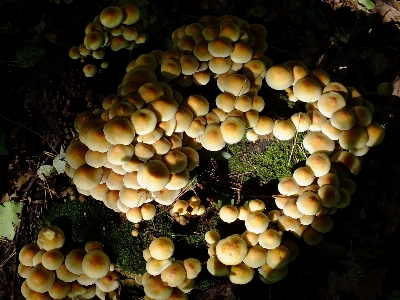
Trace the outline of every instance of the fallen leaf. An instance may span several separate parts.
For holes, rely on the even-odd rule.
[[[50,178],[56,175],[57,173],[57,171],[55,167],[50,165],[43,165],[37,170],[37,174],[40,179],[45,182],[46,181]]]
[[[392,95],[399,97],[400,97],[400,78],[398,75],[392,83],[393,90]]]
[[[3,237],[8,239],[11,240],[13,239],[15,234],[15,230],[13,225],[17,226],[19,224],[19,220],[17,214],[21,212],[21,207],[20,203],[16,203],[11,201],[7,201],[9,202],[6,202],[2,205],[0,205],[0,237]]]
[[[2,196],[0,203],[0,204],[6,202],[10,200],[9,194],[7,193],[6,193],[3,195]]]
[[[16,191],[17,190],[19,190],[31,177],[35,175],[35,172],[33,171],[29,171],[24,174],[20,176],[15,184]]]
[[[400,21],[400,1],[392,0],[378,0],[380,1],[376,1],[376,9],[378,13],[382,16],[382,22],[384,23],[392,21]]]

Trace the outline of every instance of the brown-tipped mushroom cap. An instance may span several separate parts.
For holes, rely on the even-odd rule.
[[[168,238],[164,237],[160,237],[153,240],[150,245],[149,248],[150,253],[153,258],[161,260],[167,259],[171,257],[174,251],[174,245],[172,241]]]
[[[233,235],[221,240],[217,243],[216,250],[216,254],[218,258],[223,264],[228,265],[235,265],[241,263],[247,254],[247,244],[243,239],[235,235]]]
[[[293,88],[293,92],[296,97],[301,101],[306,102],[312,102],[317,101],[320,97],[322,93],[322,89],[319,83],[314,79],[310,77],[305,77],[300,79],[294,84]]]
[[[32,290],[39,293],[44,293],[50,290],[52,287],[55,281],[55,275],[53,271],[48,270],[42,266],[40,265],[41,266],[34,267],[30,272],[26,280],[27,282],[28,287]]]
[[[65,237],[63,232],[59,227],[55,226],[47,226],[40,231],[38,235],[37,242],[38,246],[43,249],[47,251],[54,249],[58,249],[62,247],[65,241]]]
[[[282,65],[275,65],[268,69],[267,73],[266,74],[265,79],[267,83],[272,89],[279,90],[283,90],[289,87],[293,84],[294,80],[294,76],[292,71],[287,67]]]
[[[64,255],[58,250],[56,249],[52,249],[54,250],[50,250],[43,254],[42,257],[41,262],[44,267],[49,270],[55,270],[59,268],[63,262],[64,260]]]
[[[84,256],[82,263],[82,269],[85,275],[86,275],[91,278],[100,278],[104,276],[108,273],[110,266],[110,261],[107,255],[103,251],[96,249],[94,249],[90,251]]]

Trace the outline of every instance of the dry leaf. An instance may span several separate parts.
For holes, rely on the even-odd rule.
[[[6,193],[3,195],[2,196],[0,203],[1,204],[10,200],[10,198],[8,194],[9,193]]]
[[[395,96],[400,97],[400,78],[398,75],[392,83],[393,90],[392,95]]]
[[[20,176],[15,184],[16,191],[17,190],[19,190],[31,177],[35,175],[35,172],[33,171],[29,171],[24,174]]]
[[[382,16],[382,22],[384,23],[392,21],[400,21],[400,1],[392,0],[378,0],[380,1],[376,1],[376,9],[378,13]]]

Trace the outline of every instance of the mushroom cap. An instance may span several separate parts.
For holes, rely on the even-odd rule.
[[[245,241],[240,237],[236,235],[232,235],[225,238],[221,240],[217,243],[216,250],[216,255],[218,259],[222,264],[229,265],[236,265],[242,262],[245,257],[246,257],[247,253],[247,245]]]
[[[164,205],[171,205],[175,200],[178,196],[180,194],[181,190],[174,190],[162,189],[162,190],[154,192],[152,192],[152,196],[156,198],[154,200],[158,203]]]
[[[222,221],[226,222],[227,223],[231,223],[235,221],[237,219],[238,215],[238,211],[236,207],[232,205],[224,205],[220,210],[219,215]]]
[[[63,281],[59,279],[57,279],[52,287],[48,292],[49,292],[49,296],[55,299],[62,299],[66,297],[70,293],[71,289],[71,284]]]
[[[75,274],[69,271],[66,267],[65,262],[56,270],[56,272],[57,278],[65,282],[72,282],[76,280],[79,276],[78,274]]]
[[[82,249],[74,249],[68,253],[65,258],[65,265],[68,270],[73,273],[79,275],[84,274],[84,272],[82,268],[82,262],[86,254],[86,251]]]
[[[208,42],[208,50],[210,54],[214,57],[220,57],[224,58],[230,56],[233,50],[233,48],[231,43],[228,38],[222,37],[218,37]]]
[[[340,163],[347,167],[347,169],[351,171],[354,175],[356,175],[360,172],[361,168],[361,162],[359,158],[353,154],[349,152],[345,151],[339,151],[334,153],[331,157],[331,161],[336,163]]]
[[[79,188],[83,190],[88,190],[92,189],[97,186],[100,182],[103,174],[103,169],[101,168],[94,168],[86,164],[84,164],[75,170],[73,177],[73,181],[75,185]]]
[[[157,116],[152,110],[144,108],[136,111],[131,115],[131,121],[136,132],[141,135],[147,134],[153,131],[155,128],[157,124]]]
[[[135,62],[135,67],[145,67],[151,70],[151,71],[155,71],[155,70],[157,67],[157,60],[154,55],[147,53],[146,53],[138,56]]]
[[[219,260],[217,256],[213,255],[215,256],[211,256],[207,261],[207,269],[212,275],[220,277],[229,275],[229,270],[228,266],[224,264]]]
[[[275,137],[279,140],[288,140],[294,137],[296,133],[296,129],[292,122],[290,121],[284,120],[276,123],[275,124],[272,131]]]
[[[143,219],[143,217],[139,207],[135,207],[131,208],[126,212],[126,216],[128,220],[129,221],[134,223],[138,223],[142,221]]]
[[[238,74],[234,73],[230,75],[229,75],[224,82],[224,91],[232,94],[237,97],[238,96],[245,94],[250,90],[250,82],[245,76]]]
[[[52,300],[53,298],[47,293],[41,293],[31,290],[30,289],[27,293],[26,298],[32,300]]]
[[[279,245],[279,246],[273,249],[268,250],[267,255],[267,264],[273,269],[279,269],[283,268],[290,262],[291,256],[289,249],[282,245]]]
[[[34,243],[30,244],[28,244],[23,247],[19,253],[19,260],[23,265],[28,267],[34,265],[33,263],[33,259],[36,254],[40,251],[38,244]]]
[[[181,147],[179,151],[185,154],[187,158],[187,164],[186,169],[189,171],[193,170],[199,163],[199,154],[193,149],[189,147]]]
[[[47,251],[54,249],[58,249],[62,247],[65,241],[65,237],[64,233],[59,227],[55,226],[47,226],[40,231],[38,235],[37,241],[37,245],[41,248]]]
[[[307,111],[307,115],[309,116],[311,123],[309,127],[309,130],[312,131],[320,131],[322,126],[327,119],[318,109],[312,109]]]
[[[340,130],[346,130],[350,129],[357,124],[357,119],[355,114],[352,109],[342,108],[342,109],[335,111],[332,115],[330,120],[332,126]]]
[[[40,265],[33,268],[32,269],[26,279],[27,284],[30,289],[34,291],[39,293],[43,293],[47,292],[51,289],[54,284],[55,280],[55,275],[53,271],[48,270],[44,267]]]
[[[269,284],[277,282],[283,279],[287,275],[288,271],[288,266],[286,265],[285,267],[278,269],[272,269],[266,262],[263,266],[258,269],[259,273],[259,277],[261,281],[267,284]]]
[[[326,233],[333,229],[333,220],[327,215],[321,214],[317,216],[316,216],[310,226],[318,232],[322,233]]]
[[[258,268],[262,266],[262,265],[266,263],[267,255],[267,250],[261,246],[259,245],[254,245],[248,249],[248,252],[246,256],[243,261],[246,265],[252,268]]]
[[[186,272],[184,267],[180,264],[176,262],[173,262],[161,272],[161,278],[168,286],[172,287],[176,287],[180,285],[186,278]]]
[[[67,162],[72,168],[76,169],[80,166],[86,163],[85,158],[85,156],[88,150],[89,150],[87,146],[79,140],[76,140],[71,142],[71,143],[66,150],[65,154],[65,158]]]
[[[99,168],[105,165],[107,161],[107,153],[105,152],[103,152],[88,150],[85,155],[84,158],[87,164],[92,167],[97,168]]]
[[[156,259],[161,260],[167,259],[171,257],[174,251],[174,245],[172,241],[169,238],[165,237],[160,237],[155,239],[150,243],[149,250],[152,257]]]
[[[205,239],[208,244],[210,244],[217,243],[220,239],[220,235],[217,230],[213,229],[211,230],[206,232],[205,235]]]
[[[203,116],[204,116],[208,113],[210,108],[208,100],[204,97],[200,95],[196,94],[194,94],[190,96],[184,101],[183,105],[191,111],[194,117]]]
[[[197,276],[200,272],[202,268],[200,261],[194,258],[188,258],[183,261],[183,266],[186,272],[186,278],[191,279],[193,279],[197,277]]]
[[[320,210],[322,205],[322,201],[319,195],[310,191],[306,191],[308,192],[303,192],[298,198],[296,203],[298,210],[302,213],[306,215],[316,215]]]
[[[265,204],[262,200],[256,199],[252,199],[248,204],[249,208],[251,212],[263,212],[265,208]]]
[[[385,137],[385,129],[380,124],[376,122],[371,122],[365,129],[367,130],[368,136],[368,140],[366,144],[366,146],[371,147],[381,144]]]
[[[174,174],[182,172],[185,169],[187,165],[187,156],[182,152],[176,149],[172,149],[167,152],[162,158],[163,163],[165,164],[168,169],[170,174]]]
[[[182,72],[182,68],[178,59],[173,58],[164,59],[161,65],[161,73],[165,78],[170,79],[174,79],[178,77]]]
[[[372,121],[372,117],[373,117],[371,112],[367,107],[363,106],[354,106],[352,109],[356,116],[357,122],[356,124],[362,127],[365,127],[369,125]]]
[[[121,7],[121,8],[124,18],[123,16],[122,24],[127,25],[131,25],[139,21],[140,15],[140,11],[135,5],[131,4],[126,4]]]
[[[145,294],[152,299],[157,300],[163,300],[169,298],[173,292],[173,288],[167,285],[163,281],[160,276],[155,276],[147,279],[143,286]]]
[[[117,273],[113,271],[109,271],[106,275],[97,280],[95,284],[101,291],[108,293],[112,291],[117,289],[119,285],[119,280],[118,282],[119,277],[118,273]]]
[[[287,202],[285,204],[283,208],[283,214],[292,218],[297,219],[303,216],[303,213],[300,212],[297,207],[296,202],[297,199],[294,196],[293,198],[289,198]]]
[[[326,185],[321,186],[318,190],[318,195],[320,196],[322,203],[323,206],[328,208],[335,207],[340,201],[340,193],[338,187],[331,185],[326,184]]]
[[[111,163],[115,165],[122,165],[130,160],[134,154],[134,147],[132,144],[126,145],[119,144],[112,146],[107,152],[107,160]]]
[[[139,96],[147,103],[148,103],[164,95],[164,90],[160,84],[156,82],[149,82],[142,84],[137,91]]]
[[[207,125],[204,132],[201,136],[200,141],[203,147],[208,150],[211,151],[218,151],[222,149],[225,145],[225,141],[222,134],[220,126],[217,124],[210,124],[208,125]]]
[[[258,241],[260,246],[266,249],[273,249],[280,245],[281,243],[282,238],[282,234],[277,231],[273,229],[266,229],[266,230],[259,234]]]
[[[92,77],[97,74],[98,69],[96,65],[94,64],[87,64],[82,68],[84,69],[82,69],[85,76],[86,77]]]
[[[85,275],[86,275],[91,278],[100,278],[104,276],[108,273],[110,266],[110,261],[108,256],[102,250],[94,249],[86,253],[86,254],[83,259],[82,264],[82,269]]]
[[[221,123],[220,128],[224,141],[229,144],[233,144],[239,142],[243,137],[245,133],[246,127],[245,129],[245,124],[240,118],[234,117],[228,117]]]
[[[300,167],[296,169],[293,173],[293,177],[300,186],[307,186],[311,184],[313,182],[314,178],[314,173],[310,168],[306,166],[307,167]]]
[[[294,80],[294,76],[292,70],[291,70],[287,67],[283,65],[274,65],[266,72],[265,79],[268,85],[269,86],[273,89],[278,90],[283,90],[289,87],[293,84]]]
[[[363,127],[357,125],[348,130],[343,130],[340,135],[339,138],[339,145],[344,149],[350,150],[353,149],[360,149],[366,146],[366,142],[367,143],[369,138],[367,130]]]
[[[332,126],[330,118],[323,123],[321,127],[321,131],[332,140],[338,140],[342,131],[333,126]]]
[[[228,92],[221,92],[216,98],[216,103],[217,107],[221,109],[225,112],[228,113],[234,109],[235,107],[235,105],[236,97],[232,94]]]
[[[59,268],[63,262],[64,260],[64,256],[60,251],[56,249],[52,249],[44,253],[42,256],[41,262],[44,267],[49,270],[55,270]]]
[[[296,113],[291,116],[291,120],[294,126],[298,132],[303,132],[309,129],[309,128],[311,124],[311,120],[310,118],[307,114],[300,112],[298,113]]]
[[[228,276],[230,281],[235,284],[246,284],[250,282],[253,278],[254,276],[254,272],[253,268],[244,263],[240,263],[231,267],[230,271]]]
[[[139,168],[137,176],[137,180],[140,185],[144,188],[148,189],[150,191],[159,191],[165,187],[169,180],[170,173],[167,167],[163,162],[156,160],[147,161],[147,162]]]
[[[356,185],[354,181],[352,179],[348,178],[342,178],[344,179],[340,180],[340,188],[343,188],[347,190],[350,195],[353,195],[355,193],[356,189]]]
[[[235,43],[233,47],[233,50],[230,55],[233,62],[243,64],[245,64],[252,60],[253,54],[253,49],[250,47],[245,43],[238,41],[240,42]]]
[[[268,218],[264,213],[260,212],[250,212],[247,216],[245,220],[245,225],[247,230],[257,234],[259,234],[265,230],[267,229],[269,222]]]
[[[181,73],[185,75],[192,75],[198,71],[199,67],[199,61],[196,57],[196,56],[189,54],[185,54],[187,55],[182,55],[179,60],[181,67]]]
[[[320,97],[322,93],[322,89],[319,83],[314,79],[310,77],[303,77],[296,82],[293,87],[293,92],[296,97],[301,101],[306,102],[312,102],[317,101]]]
[[[100,13],[100,21],[104,26],[109,28],[113,28],[117,26],[122,22],[124,18],[124,14],[121,8],[116,6],[110,6],[106,8]]]
[[[282,178],[278,184],[278,190],[281,194],[289,196],[298,194],[300,187],[298,183],[296,181],[292,176],[288,176],[283,178]]]
[[[264,116],[260,116],[258,121],[257,125],[253,127],[253,130],[259,135],[264,135],[268,134],[272,132],[274,127],[274,122],[271,118]]]
[[[154,217],[156,213],[156,209],[154,205],[150,203],[144,203],[140,208],[141,214],[142,212],[143,220],[150,220]]]
[[[318,232],[314,229],[311,227],[307,227],[304,231],[302,236],[304,241],[309,245],[316,245],[322,241],[324,236],[323,234]]]
[[[105,138],[108,142],[114,145],[118,144],[129,145],[133,140],[135,136],[135,129],[133,125],[127,118],[123,117],[114,117],[105,124],[103,129]],[[105,150],[101,152],[106,152]]]
[[[91,31],[85,36],[84,41],[84,45],[90,50],[96,50],[103,46],[104,42],[104,40],[103,33],[99,31]]]
[[[323,92],[323,93],[331,91],[335,91],[340,93],[341,94],[342,94],[346,101],[347,101],[349,93],[348,92],[347,88],[342,84],[338,82],[330,82],[324,87]]]
[[[172,259],[158,260],[151,257],[147,259],[146,266],[146,271],[153,276],[155,276],[160,275],[163,270],[172,264]]]
[[[318,186],[321,187],[325,185],[330,185],[339,188],[340,182],[339,178],[338,177],[335,173],[332,172],[328,172],[328,173],[324,175],[319,177],[317,181]]]
[[[348,190],[344,188],[339,188],[340,196],[340,201],[336,206],[336,208],[345,208],[349,206],[351,202],[351,196]]]
[[[330,154],[334,151],[335,147],[335,142],[328,137],[328,136],[321,132],[317,131],[312,131],[307,133],[303,140],[303,145],[306,150],[311,154],[316,153],[323,153]]]
[[[323,93],[318,100],[318,108],[323,115],[328,118],[331,118],[332,114],[338,110],[345,107],[346,105],[346,101],[344,97],[339,93],[334,91],[330,91],[330,92]]]

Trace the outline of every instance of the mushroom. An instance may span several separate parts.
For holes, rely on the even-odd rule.
[[[65,241],[65,238],[64,233],[59,227],[55,226],[47,226],[40,231],[38,235],[37,241],[37,245],[41,248],[47,251],[54,249],[58,249],[62,247]],[[25,264],[25,265],[29,265],[25,263],[20,258],[21,262]]]
[[[26,279],[27,285],[31,290],[39,293],[43,293],[47,292],[51,289],[55,282],[55,276],[54,272],[51,271],[40,265],[33,268],[32,269]]]
[[[150,243],[149,250],[152,257],[156,259],[161,260],[167,259],[171,257],[173,253],[174,249],[174,245],[173,243],[169,238],[165,237],[160,237],[155,239]]]
[[[108,273],[110,266],[110,261],[107,255],[102,250],[94,249],[86,253],[82,261],[82,270],[86,276],[87,275],[90,278],[100,278],[104,276]]]

